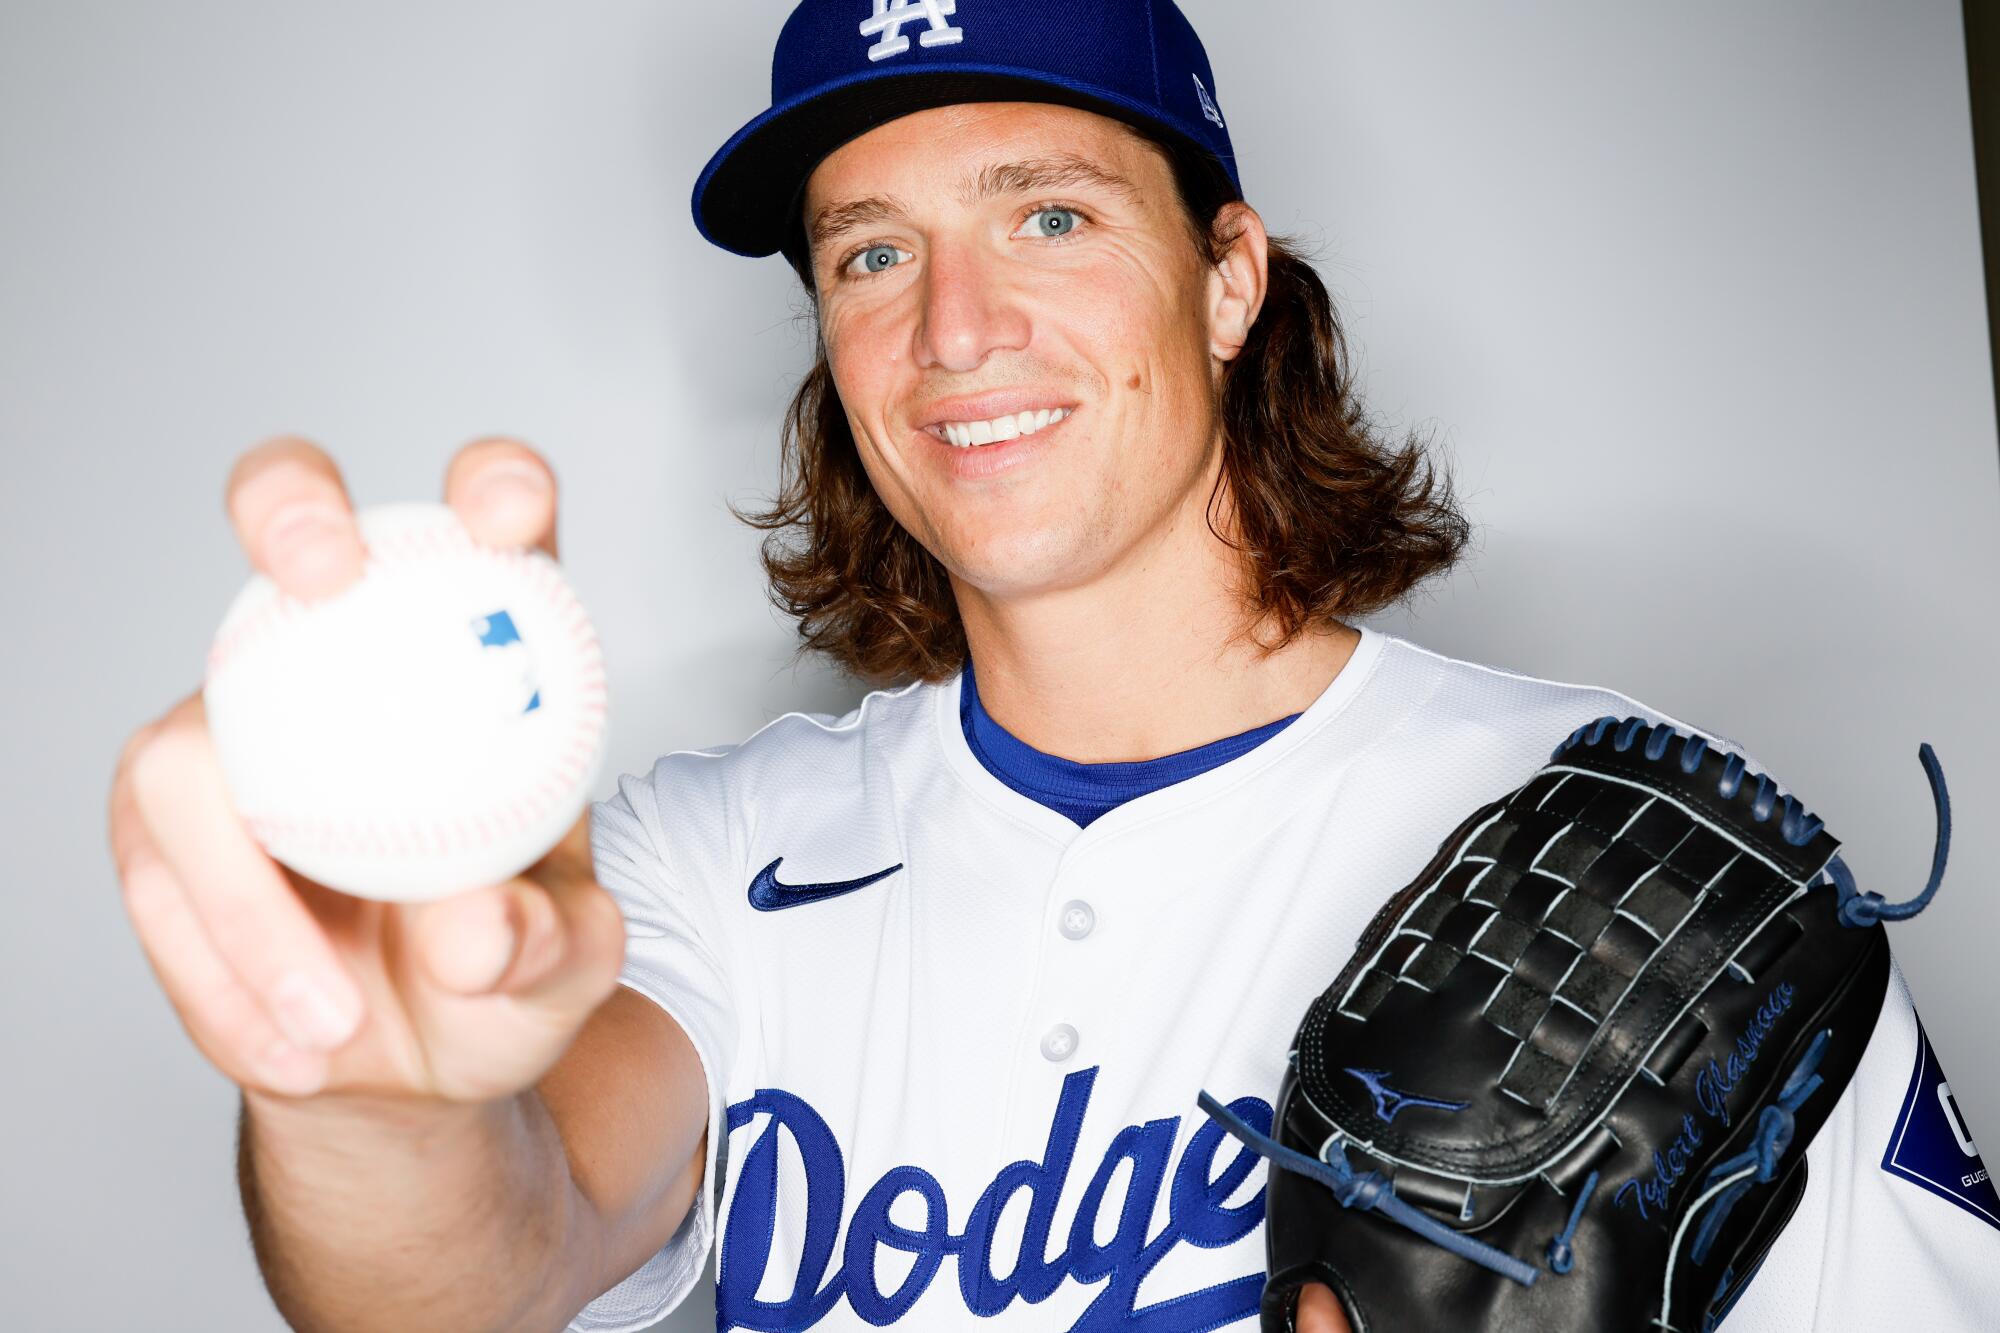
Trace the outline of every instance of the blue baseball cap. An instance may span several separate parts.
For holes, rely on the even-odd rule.
[[[1193,149],[1192,159],[1215,171],[1227,197],[1241,198],[1241,186],[1211,67],[1197,34],[1170,0],[801,0],[782,27],[772,59],[772,106],[740,129],[710,160],[696,183],[692,201],[695,222],[703,237],[731,253],[767,257],[796,242],[801,194],[811,171],[835,149],[881,124],[920,110],[965,102],[1032,101],[1070,105],[1119,119],[1153,138]]]

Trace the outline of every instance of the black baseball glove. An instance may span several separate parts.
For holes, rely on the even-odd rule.
[[[1442,843],[1434,860],[1376,915],[1338,979],[1310,1006],[1296,1036],[1267,1137],[1203,1092],[1201,1106],[1269,1161],[1264,1330],[1291,1330],[1300,1286],[1327,1283],[1358,1333],[1413,1330],[1702,1330],[1714,1327],[1746,1285],[1805,1189],[1805,1148],[1851,1078],[1880,1012],[1890,965],[1881,919],[1913,915],[1937,889],[1948,848],[1950,807],[1930,746],[1919,749],[1937,807],[1938,832],[1930,882],[1915,900],[1895,906],[1858,889],[1819,819],[1706,739],[1634,718],[1605,717],[1576,730],[1525,785],[1474,812]]]

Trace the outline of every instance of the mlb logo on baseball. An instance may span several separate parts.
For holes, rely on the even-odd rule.
[[[911,42],[901,31],[905,24],[922,22],[928,25],[919,35],[921,45],[928,47],[956,44],[963,40],[964,30],[945,21],[956,14],[956,0],[874,0],[874,15],[860,24],[861,36],[880,38],[868,50],[870,61],[878,61],[909,51]]]

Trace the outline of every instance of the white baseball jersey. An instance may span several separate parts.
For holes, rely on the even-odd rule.
[[[1201,1088],[1267,1127],[1288,1041],[1309,1002],[1336,976],[1380,902],[1415,876],[1466,813],[1524,782],[1574,728],[1607,713],[1683,725],[1614,691],[1530,678],[1449,658],[1365,627],[1353,657],[1306,711],[1227,760],[1079,823],[1001,780],[969,743],[960,717],[965,678],[871,694],[848,716],[785,715],[737,746],[669,754],[593,810],[597,872],[629,920],[625,983],[660,1004],[687,1030],[707,1075],[711,1115],[704,1189],[670,1243],[576,1318],[573,1330],[643,1329],[681,1300],[715,1250],[719,1329],[1144,1329],[1159,1333],[1254,1327],[1264,1264],[1262,1164],[1196,1107]],[[2000,1205],[1925,1044],[1899,973],[1859,1072],[1809,1149],[1809,1189],[1729,1321],[1736,1330],[1970,1329],[2000,1327]]]

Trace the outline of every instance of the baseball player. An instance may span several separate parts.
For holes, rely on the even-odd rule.
[[[350,901],[274,866],[239,830],[216,782],[197,695],[133,737],[113,782],[112,837],[135,928],[196,1042],[244,1090],[243,1191],[261,1266],[280,1309],[302,1328],[640,1330],[673,1309],[713,1262],[720,1329],[1212,1329],[1252,1325],[1264,1282],[1264,1163],[1196,1107],[1203,1088],[1267,1131],[1290,1033],[1390,890],[1409,881],[1468,810],[1523,781],[1561,736],[1606,713],[1686,725],[1622,694],[1455,660],[1357,622],[1456,561],[1470,528],[1420,447],[1376,436],[1351,393],[1339,328],[1320,281],[1243,200],[1221,89],[1193,29],[1169,0],[805,0],[778,35],[771,105],[714,155],[693,194],[702,234],[737,254],[787,257],[814,301],[822,354],[793,402],[765,566],[807,644],[880,688],[845,716],[787,714],[739,743],[670,754],[620,782],[547,860],[509,883],[420,907]],[[1858,1070],[1809,1150],[1808,1188],[1759,1270],[1737,1281],[1730,1326],[1762,1330],[1991,1327],[2000,1308],[2000,1205],[1898,977]],[[360,553],[337,470],[316,446],[284,439],[244,457],[228,505],[251,560],[301,597],[326,596],[356,575]],[[445,493],[481,540],[554,546],[554,480],[525,445],[486,439],[455,459]],[[1306,1288],[1295,1319],[1309,1333],[1347,1327],[1330,1290]]]

